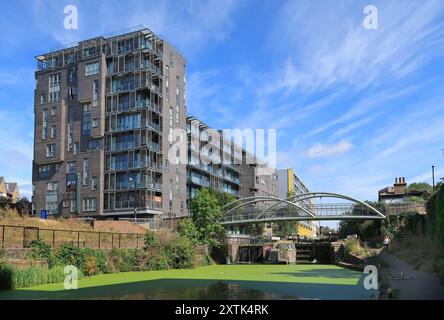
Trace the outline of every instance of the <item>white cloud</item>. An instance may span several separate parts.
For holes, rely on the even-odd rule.
[[[308,152],[308,156],[311,158],[324,157],[328,157],[342,154],[350,150],[353,146],[351,142],[347,141],[341,141],[335,144],[329,145],[327,145],[318,143],[309,148]]]

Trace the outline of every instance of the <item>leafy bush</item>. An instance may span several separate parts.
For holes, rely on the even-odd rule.
[[[0,290],[12,290],[13,288],[13,271],[14,271],[12,267],[4,264],[0,264]]]
[[[193,244],[190,240],[186,238],[180,237],[169,244],[165,249],[165,253],[169,261],[169,265],[173,268],[178,269],[185,268],[189,268],[193,267],[193,260],[195,252]]]
[[[146,250],[139,255],[138,264],[139,268],[144,271],[159,270],[164,270],[171,269],[170,260],[164,250]]]
[[[108,258],[106,272],[110,273],[117,272],[127,272],[136,270],[136,268],[138,261],[139,253],[142,251],[138,249],[118,249],[114,248],[108,253]]]
[[[399,214],[393,215],[389,215],[386,221],[384,221],[383,226],[384,233],[389,235],[392,239],[401,237],[405,234],[409,234],[410,236],[413,234],[420,234],[420,228],[423,222],[424,216],[419,214],[416,212],[402,212]]]
[[[80,269],[82,272],[86,273],[87,255],[87,251],[74,246],[69,243],[62,243],[56,252],[56,258],[57,264],[64,266],[73,265]]]
[[[47,264],[49,268],[51,268],[56,264],[55,257],[54,258],[52,247],[40,239],[36,240],[35,240],[30,243],[30,249],[27,254],[26,257],[29,259],[33,259],[44,260]]]
[[[193,244],[197,244],[199,241],[200,236],[199,232],[197,228],[193,222],[192,219],[188,218],[182,221],[179,227],[179,232],[180,236],[189,239]]]
[[[426,217],[427,227],[427,234],[430,238],[439,242],[444,243],[444,185],[441,185],[439,189],[431,196],[426,205],[427,213]]]
[[[153,231],[149,230],[148,230],[145,236],[145,247],[148,248],[157,247],[160,245],[160,241],[157,235]]]

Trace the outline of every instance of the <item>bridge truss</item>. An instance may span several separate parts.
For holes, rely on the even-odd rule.
[[[237,225],[255,223],[262,223],[284,221],[331,220],[358,219],[384,219],[387,217],[375,208],[364,202],[346,195],[327,192],[311,192],[291,196],[285,199],[269,196],[258,196],[241,198],[223,206],[220,221],[223,225]],[[327,198],[328,202],[324,202]],[[343,202],[336,202],[339,200]]]

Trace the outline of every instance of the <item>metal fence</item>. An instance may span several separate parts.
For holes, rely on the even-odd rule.
[[[119,248],[139,248],[143,246],[144,240],[144,234],[134,233],[121,233],[101,231],[75,230],[60,230],[26,226],[8,225],[0,225],[0,248],[4,249],[23,248],[28,248],[32,241],[40,239],[53,247],[56,247],[63,243],[69,243],[78,247],[84,247],[104,249]]]

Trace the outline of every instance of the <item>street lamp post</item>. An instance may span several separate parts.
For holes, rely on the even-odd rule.
[[[134,198],[133,202],[134,206],[134,222],[137,223],[137,214],[136,197],[136,191],[135,180],[133,178],[129,178],[130,188],[130,189],[132,188],[134,192]]]
[[[432,189],[434,192],[435,188],[435,167],[433,164],[432,169]]]

